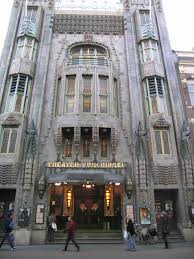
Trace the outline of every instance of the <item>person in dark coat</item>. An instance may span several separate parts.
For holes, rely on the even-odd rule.
[[[77,252],[79,252],[80,248],[78,244],[76,242],[74,238],[74,236],[76,229],[76,224],[72,218],[70,217],[68,217],[68,221],[66,225],[67,237],[65,245],[65,249],[64,247],[63,251],[67,251],[67,248],[70,241],[72,241],[72,242],[75,246],[77,248]]]
[[[4,230],[5,232],[2,240],[0,244],[0,249],[1,247],[5,241],[6,240],[7,240],[11,248],[11,250],[14,250],[15,248],[14,242],[15,242],[13,231],[15,228],[15,222],[13,218],[13,213],[9,213],[5,219],[4,224]]]
[[[127,225],[128,239],[128,250],[131,251],[136,251],[135,236],[135,230],[134,225],[131,219],[129,218]]]
[[[165,247],[167,249],[169,248],[168,241],[167,237],[169,233],[168,228],[168,218],[166,212],[162,212],[161,218],[162,228],[162,237],[164,241]]]

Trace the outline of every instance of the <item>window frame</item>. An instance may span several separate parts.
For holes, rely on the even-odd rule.
[[[103,75],[98,75],[99,85],[99,110],[100,114],[105,114],[109,113],[109,93],[108,95],[109,91],[109,76]],[[101,106],[103,98],[105,98],[106,106],[106,111],[104,112],[101,110],[102,106]],[[105,85],[101,84],[102,80],[105,81],[106,81],[106,88],[104,92],[103,86]]]
[[[6,105],[6,112],[17,112],[24,113],[24,115],[27,111],[28,101],[31,90],[31,79],[29,76],[22,74],[15,74],[17,75],[12,75],[10,80],[9,87],[9,92]],[[22,98],[19,111],[16,111],[16,106],[18,98],[21,94]],[[25,83],[23,93],[21,90],[21,83],[22,77],[25,77]],[[16,79],[16,84],[14,85],[12,84],[14,79]],[[14,91],[11,89],[14,88]],[[27,105],[26,103],[27,101]]]
[[[194,107],[194,81],[193,83],[189,82],[188,83],[187,85],[189,97],[191,106]],[[193,89],[191,90],[189,89],[190,87],[191,85]]]
[[[163,155],[167,156],[172,155],[172,150],[170,136],[170,129],[168,128],[156,128],[155,126],[154,130],[155,144],[156,150],[156,154],[159,155]],[[158,153],[157,141],[156,132],[159,132],[160,144],[160,148],[162,152],[160,153]],[[165,132],[167,137],[168,143],[168,147],[169,153],[165,153],[165,139],[164,132]]]
[[[66,75],[65,93],[65,100],[64,104],[65,108],[65,113],[74,113],[75,111],[75,102],[76,86],[76,76],[75,74],[73,75]],[[73,92],[68,92],[70,88],[71,85],[69,84],[70,80],[74,79]],[[73,107],[71,111],[69,111],[70,105],[69,107],[70,102],[69,101],[71,97],[73,101],[70,103],[73,103]]]
[[[165,113],[166,111],[166,99],[164,87],[164,79],[156,76],[153,77],[149,77],[145,78],[144,83],[144,88],[146,103],[146,108],[148,115],[150,115],[158,113]],[[156,109],[156,111],[153,111],[154,106],[153,105],[153,99],[155,100],[155,104],[157,104]],[[154,87],[153,89],[153,85],[150,84],[151,80],[154,80]],[[152,94],[151,91],[152,91],[155,90],[155,94]],[[161,85],[159,85],[159,81],[157,80],[160,80]],[[161,93],[162,90],[162,95]],[[151,97],[156,97],[154,98]]]
[[[82,74],[82,112],[87,113],[91,113],[92,111],[92,98],[93,94],[92,96],[93,90],[93,79],[94,81],[93,77],[94,78],[93,74],[88,75],[84,74]],[[90,78],[90,89],[87,93],[87,89],[85,93],[84,91],[84,77],[87,78],[87,77]],[[90,107],[90,111],[86,111],[84,108],[84,103],[86,104],[84,100],[86,98],[90,98],[90,103],[89,101]],[[87,108],[86,106],[85,108]]]
[[[33,38],[28,36],[23,36],[18,38],[16,51],[15,56],[15,58],[25,58],[30,60],[34,62],[35,60],[37,48],[37,43],[36,39]],[[31,45],[28,44],[28,40],[30,39],[32,41]],[[21,44],[20,41],[23,40],[23,41]],[[25,54],[28,53],[28,55]]]
[[[0,154],[15,154],[17,142],[18,132],[18,127],[11,127],[7,126],[3,126],[1,127],[1,131],[0,148]],[[2,150],[4,139],[5,130],[8,130],[8,137],[6,149],[6,152],[2,152]],[[13,135],[13,131],[15,131],[16,135],[14,145],[14,152],[8,152],[10,151],[11,143],[12,145],[11,140],[11,139]]]
[[[140,50],[140,55],[141,63],[151,62],[152,61],[160,63],[160,59],[158,43],[156,40],[152,39],[149,39],[141,41],[140,46],[139,44]],[[148,51],[150,59],[147,58],[146,50]],[[156,57],[155,59],[156,55],[153,54],[156,53],[157,53],[157,59]],[[148,43],[148,46],[144,45],[147,43]],[[155,48],[154,46],[155,44]]]

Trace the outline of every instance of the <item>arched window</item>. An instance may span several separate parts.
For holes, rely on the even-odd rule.
[[[68,63],[68,65],[91,64],[94,65],[107,65],[107,54],[106,50],[102,47],[93,45],[78,45],[80,46],[76,46],[71,49],[70,56]]]

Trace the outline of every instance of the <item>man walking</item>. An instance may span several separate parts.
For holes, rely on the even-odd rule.
[[[72,242],[75,246],[77,248],[77,252],[79,252],[80,248],[78,244],[76,242],[74,238],[74,236],[76,229],[76,224],[72,218],[70,217],[68,217],[68,221],[66,226],[67,236],[65,247],[63,250],[63,251],[67,251],[67,248],[70,241],[72,241]]]
[[[161,218],[162,220],[162,237],[164,241],[165,247],[167,249],[169,248],[167,236],[169,234],[168,227],[168,218],[166,212],[162,212]]]
[[[1,247],[5,241],[6,240],[7,240],[11,248],[11,252],[12,251],[15,249],[14,242],[15,242],[13,230],[15,229],[15,222],[13,218],[13,213],[9,213],[5,219],[4,226],[5,232],[2,240],[0,244],[0,249]]]

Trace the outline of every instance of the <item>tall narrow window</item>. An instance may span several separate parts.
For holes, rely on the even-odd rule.
[[[65,128],[63,129],[64,143],[64,156],[67,157],[72,157],[73,153],[73,144],[74,132],[73,128]]]
[[[153,40],[146,40],[142,41],[140,46],[141,60],[142,63],[152,61],[158,62],[160,61],[159,58],[159,54],[157,41]]]
[[[191,104],[191,106],[194,106],[194,84],[188,84],[188,90]]]
[[[65,98],[66,106],[65,104],[66,108],[66,112],[71,113],[75,112],[74,111],[74,107],[75,91],[75,78],[77,78],[73,75],[69,76],[67,76],[66,81],[66,94]]]
[[[27,15],[28,21],[35,23],[36,22],[37,12],[38,8],[36,7],[28,7],[27,10]]]
[[[106,76],[99,76],[100,93],[100,113],[107,113],[108,111],[108,77]]]
[[[118,101],[119,97],[118,88],[118,84],[117,79],[114,78],[114,82],[113,97],[114,107],[116,116],[118,117],[119,115],[119,108]]]
[[[158,128],[160,129],[155,129],[155,136],[156,146],[157,154],[170,154],[170,150],[169,137],[169,131],[168,129]]]
[[[90,75],[83,75],[83,112],[91,112],[91,106],[92,90],[91,91],[92,76]]]
[[[145,11],[141,10],[140,13],[141,22],[141,26],[143,26],[149,23],[150,21],[150,12],[146,10]]]
[[[17,129],[15,128],[6,128],[6,127],[2,129],[1,147],[1,149],[0,147],[1,153],[15,153],[15,148],[17,136]]]
[[[6,106],[6,110],[9,112],[18,112],[25,113],[27,108],[29,95],[30,91],[30,87],[31,85],[30,80],[28,76],[19,74],[20,75],[15,75],[11,77],[10,84],[10,91],[8,101]]]
[[[99,136],[100,140],[100,156],[103,158],[107,158],[109,156],[110,150],[109,152],[110,142],[110,129],[104,128],[100,128],[100,132]]]
[[[37,43],[36,40],[30,37],[20,37],[18,40],[17,48],[16,53],[16,58],[26,58],[30,60],[35,61],[36,51],[37,47]]]
[[[148,113],[150,114],[157,113],[164,113],[165,109],[164,91],[163,86],[163,81],[161,78],[157,77],[150,77],[145,80],[146,87],[146,91],[145,92],[146,96]]]
[[[90,128],[82,128],[81,131],[82,147],[82,151],[83,157],[85,157],[86,158],[91,156],[91,150],[92,134],[92,129]]]

